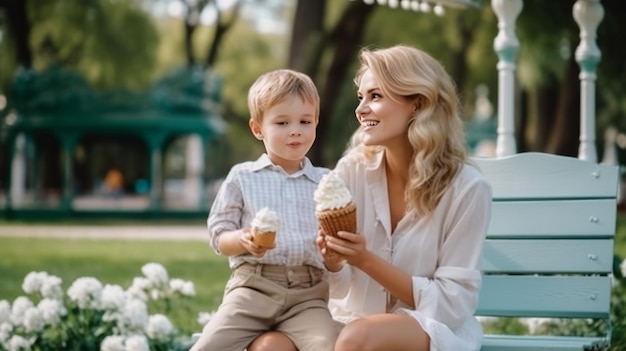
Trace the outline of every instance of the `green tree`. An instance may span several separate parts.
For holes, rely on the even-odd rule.
[[[155,62],[155,50],[159,40],[156,29],[149,15],[139,6],[138,1],[72,0],[1,0],[0,9],[6,19],[7,40],[2,43],[3,49],[14,54],[14,65],[0,72],[2,82],[9,82],[16,67],[34,68],[38,70],[42,70],[53,65],[61,65],[75,70],[86,77],[98,88],[116,87],[139,88],[145,87],[152,81]]]

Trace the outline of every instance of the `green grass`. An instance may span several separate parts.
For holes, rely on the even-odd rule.
[[[139,241],[115,240],[11,238],[2,237],[0,241],[0,299],[12,300],[23,294],[21,287],[24,278],[30,271],[44,271],[62,278],[64,292],[77,277],[90,276],[98,279],[104,284],[118,284],[125,288],[131,285],[133,277],[142,276],[141,268],[145,263],[154,262],[162,264],[168,271],[170,278],[178,278],[194,281],[197,295],[182,309],[176,310],[171,317],[174,323],[184,332],[192,332],[201,329],[196,320],[198,312],[211,312],[219,305],[224,285],[230,273],[226,259],[215,255],[210,247],[205,242]]]

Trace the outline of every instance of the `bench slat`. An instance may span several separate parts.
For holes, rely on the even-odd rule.
[[[608,318],[609,314],[611,283],[610,277],[606,276],[522,276],[484,275],[477,315],[485,316],[541,317],[554,318]]]
[[[489,239],[485,242],[482,265],[483,273],[533,273],[546,274],[563,273],[567,274],[578,273],[593,273],[608,274],[612,272],[613,264],[613,239],[597,240],[497,240]]]
[[[527,152],[497,159],[479,158],[473,158],[490,181],[495,199],[561,198],[598,198],[602,197],[615,198],[618,184],[618,171],[617,167],[601,165],[571,157],[532,152]]]
[[[578,350],[582,351],[587,346],[604,341],[602,338],[584,337],[561,337],[539,336],[517,336],[485,335],[482,346],[481,351],[531,351]]]
[[[488,237],[494,238],[499,237],[530,237],[534,236],[555,237],[575,236],[580,237],[613,237],[616,229],[616,199],[605,199],[603,200],[592,200],[532,201],[494,202],[492,206],[492,219],[488,231]]]

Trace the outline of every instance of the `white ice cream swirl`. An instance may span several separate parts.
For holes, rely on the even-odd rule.
[[[346,206],[352,201],[352,197],[343,180],[335,173],[331,171],[323,176],[314,194],[314,199],[316,203],[316,211],[321,211],[341,208]]]
[[[267,207],[264,207],[256,213],[254,218],[251,223],[251,227],[256,230],[260,232],[277,232],[280,224],[280,221],[277,213],[271,210]]]

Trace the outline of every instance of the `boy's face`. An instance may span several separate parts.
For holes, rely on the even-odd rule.
[[[300,163],[315,141],[317,121],[315,115],[315,105],[304,101],[299,96],[288,96],[283,101],[264,112],[262,124],[250,120],[249,124],[252,132],[256,138],[263,141],[267,154],[274,164],[281,166],[286,172],[291,173],[300,169]]]

